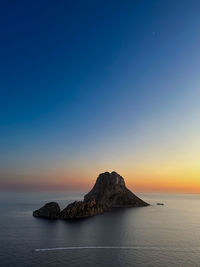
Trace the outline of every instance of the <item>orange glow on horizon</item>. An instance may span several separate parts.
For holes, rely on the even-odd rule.
[[[174,174],[168,175],[162,174],[158,175],[158,174],[153,175],[153,174],[149,175],[148,174],[144,175],[138,175],[137,178],[134,176],[128,176],[126,180],[126,182],[127,186],[131,188],[133,191],[148,192],[161,192],[194,193],[200,193],[200,174],[192,175],[190,175],[186,174],[186,176],[179,174]]]
[[[126,185],[134,192],[159,192],[196,193],[200,193],[200,172],[186,172],[180,171],[168,173],[163,171],[154,171],[150,170],[130,172],[127,173],[123,170],[117,171],[120,175],[124,177]],[[90,190],[94,184],[99,173],[86,171],[82,171],[72,172],[67,175],[63,170],[59,172],[54,172],[48,173],[44,172],[30,175],[26,174],[18,176],[18,180],[14,183],[8,180],[4,180],[1,184],[1,188],[4,189],[8,188],[13,189],[36,190],[56,190],[77,191],[81,191],[86,192]]]

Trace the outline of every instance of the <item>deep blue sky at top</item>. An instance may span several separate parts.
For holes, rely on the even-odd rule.
[[[184,87],[188,81],[187,77],[197,79],[199,64],[200,1],[126,1],[122,0],[98,1],[49,1],[0,1],[0,135],[1,157],[4,166],[12,166],[18,157],[23,161],[34,158],[48,158],[50,154],[68,153],[80,149],[84,149],[88,146],[103,142],[104,138],[126,131],[132,130],[142,122],[148,121],[162,113],[163,109],[167,112],[173,106],[174,115],[176,102],[184,95]]]

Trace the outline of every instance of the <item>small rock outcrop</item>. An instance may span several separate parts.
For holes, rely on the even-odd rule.
[[[54,219],[59,218],[59,216],[61,211],[59,206],[58,203],[54,202],[51,202],[44,205],[44,206],[39,209],[34,211],[33,214],[34,217],[41,217],[50,219]]]
[[[133,207],[142,207],[150,205],[145,202],[135,195],[130,190],[126,188],[125,182],[122,176],[121,176],[115,172],[110,173],[106,172],[99,175],[94,186],[90,192],[84,196],[84,201],[76,201],[70,204],[64,209],[61,212],[60,208],[56,202],[52,202],[47,204],[38,210],[33,212],[33,216],[38,217],[42,217],[52,219],[77,219],[89,217],[99,214],[101,214],[108,210],[112,208]]]

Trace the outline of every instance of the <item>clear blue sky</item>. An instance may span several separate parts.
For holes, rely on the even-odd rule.
[[[61,171],[60,185],[66,178],[66,185],[72,183],[73,177],[80,181],[82,174],[89,177],[111,168],[123,172],[129,176],[134,175],[133,161],[143,168],[153,164],[148,158],[153,157],[154,165],[169,161],[171,148],[179,151],[182,144],[186,143],[185,152],[198,133],[200,95],[199,91],[200,51],[200,1],[140,1],[112,1],[49,1],[1,1],[0,6],[0,150],[0,183],[5,187],[27,184],[33,186],[42,180],[44,185],[49,182],[53,187],[53,178],[48,178],[51,172],[56,178],[56,173]],[[197,143],[192,143],[193,148],[197,148]],[[176,147],[182,137],[184,141]],[[162,157],[166,153],[168,158]]]

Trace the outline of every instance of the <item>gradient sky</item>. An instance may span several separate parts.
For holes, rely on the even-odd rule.
[[[200,9],[200,1],[159,1],[98,0],[84,1],[17,1],[1,1],[0,6],[0,170],[0,188],[4,190],[11,189],[44,189],[89,190],[99,173],[114,170],[124,177],[128,186],[136,191],[200,192]]]

